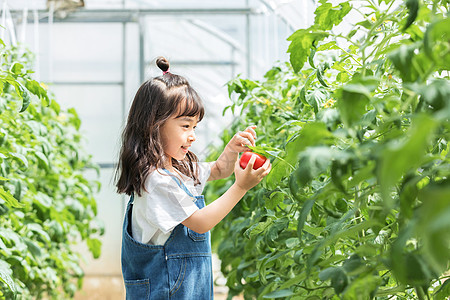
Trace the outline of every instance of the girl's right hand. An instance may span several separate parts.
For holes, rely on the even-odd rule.
[[[256,170],[252,169],[256,159],[256,155],[252,155],[245,169],[240,168],[239,158],[236,163],[234,171],[236,180],[236,184],[241,188],[247,191],[255,186],[267,175],[268,175],[271,169],[271,164],[268,158],[261,167]]]

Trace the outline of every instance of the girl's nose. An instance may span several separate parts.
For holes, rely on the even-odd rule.
[[[192,131],[192,132],[189,136],[189,138],[190,142],[194,142],[196,139],[196,135],[194,131]]]

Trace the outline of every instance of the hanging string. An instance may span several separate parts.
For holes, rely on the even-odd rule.
[[[4,0],[3,5],[2,12],[2,16],[1,27],[2,25],[1,32],[1,38],[4,42],[6,30],[6,16],[7,0]]]
[[[48,79],[50,83],[53,83],[53,23],[55,7],[55,3],[54,1],[50,1],[49,14],[49,33],[48,31],[49,37],[48,53],[49,55],[49,77]]]
[[[6,27],[9,32],[10,41],[13,46],[17,46],[17,41],[15,29],[15,25],[14,25],[12,16],[9,9],[8,5],[6,5],[6,11],[5,9],[6,15]]]
[[[28,5],[25,5],[22,16],[22,25],[20,34],[19,39],[19,44],[25,44],[26,35],[26,31],[28,20]]]
[[[33,3],[33,11],[34,23],[33,27],[34,31],[34,52],[36,56],[35,64],[35,77],[37,81],[40,81],[40,48],[39,39],[40,41],[39,32],[39,17],[36,2],[35,0]]]

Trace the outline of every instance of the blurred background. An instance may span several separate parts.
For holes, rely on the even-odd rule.
[[[225,83],[239,75],[245,78],[259,79],[278,61],[288,61],[287,39],[295,30],[309,27],[313,22],[315,0],[230,0],[226,1],[212,0],[47,0],[3,0],[1,7],[1,38],[11,44],[29,48],[35,54],[34,79],[46,83],[63,109],[74,107],[82,120],[82,130],[86,138],[86,148],[100,168],[101,191],[97,196],[99,218],[104,222],[105,233],[102,239],[102,255],[95,261],[86,249],[80,249],[86,255],[83,267],[86,274],[84,288],[76,297],[80,299],[124,299],[120,263],[121,231],[124,208],[128,199],[115,193],[113,174],[118,155],[121,131],[134,95],[141,83],[153,76],[161,75],[155,64],[156,57],[163,55],[170,60],[172,72],[186,77],[203,98],[206,110],[206,116],[197,128],[197,140],[192,149],[202,161],[207,155],[208,145],[219,142],[218,134],[234,119],[229,109],[223,117],[223,108],[231,103]],[[93,172],[88,175],[97,178],[97,174]]]

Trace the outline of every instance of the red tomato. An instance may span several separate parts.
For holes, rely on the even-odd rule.
[[[241,168],[245,169],[252,155],[256,155],[257,156],[255,162],[253,166],[254,171],[255,170],[261,167],[267,159],[267,158],[262,155],[249,151],[247,151],[243,153],[240,159],[240,164]]]

